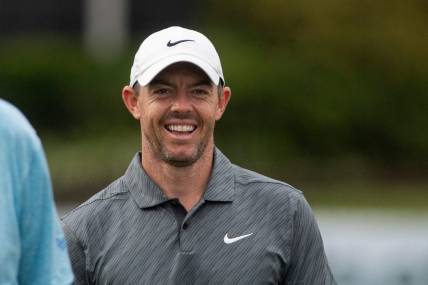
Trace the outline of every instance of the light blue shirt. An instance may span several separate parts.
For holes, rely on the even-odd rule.
[[[10,104],[0,99],[0,281],[0,285],[13,284],[70,284],[73,278],[66,245],[54,204],[51,183],[46,160],[40,140],[32,127],[22,114]]]

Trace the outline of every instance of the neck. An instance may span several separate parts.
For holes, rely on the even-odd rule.
[[[191,165],[183,167],[174,166],[151,156],[143,153],[141,163],[146,172],[150,177],[160,188],[168,198],[178,198],[183,207],[188,211],[194,207],[202,197],[208,183],[212,168],[214,147],[213,144],[206,148],[203,154],[196,162]]]

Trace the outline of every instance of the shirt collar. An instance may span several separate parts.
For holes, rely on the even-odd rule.
[[[234,197],[234,175],[231,161],[217,148],[215,148],[214,155],[214,161],[211,175],[206,191],[203,196],[205,201],[212,201],[229,202],[233,201]]]
[[[141,154],[139,151],[134,157],[131,162],[124,176],[124,180],[128,187],[131,195],[137,204],[141,208],[146,208],[153,207],[168,201],[168,199],[161,190],[146,173],[141,164]]]
[[[140,208],[148,208],[153,207],[168,201],[169,199],[164,195],[162,191],[147,174],[141,165],[141,154],[139,151],[134,157],[124,175],[124,180],[128,187],[131,195]],[[214,155],[214,161],[212,171],[208,185],[203,197],[204,201],[209,201],[228,202],[233,201],[234,195],[234,176],[232,170],[232,165],[229,160],[219,149],[215,148]]]

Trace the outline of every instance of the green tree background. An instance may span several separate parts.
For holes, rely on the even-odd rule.
[[[195,14],[194,26],[212,39],[220,53],[227,84],[232,87],[233,97],[225,116],[216,128],[216,143],[236,163],[286,181],[304,190],[312,201],[324,205],[352,205],[365,206],[400,205],[426,207],[428,183],[428,6],[423,0],[396,1],[314,0],[289,1],[271,0],[226,1],[219,0],[205,2]],[[139,147],[139,129],[123,106],[120,96],[121,89],[127,82],[134,53],[145,34],[134,34],[128,48],[122,54],[107,62],[100,62],[88,55],[82,47],[80,39],[62,35],[38,35],[14,37],[0,42],[0,96],[16,104],[25,112],[37,129],[45,145],[52,172],[57,199],[80,201],[98,191],[110,181],[123,173],[132,156]],[[411,190],[415,199],[403,198]]]

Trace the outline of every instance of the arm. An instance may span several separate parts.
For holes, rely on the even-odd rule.
[[[310,207],[303,196],[299,195],[296,202],[296,206],[293,219],[293,239],[291,243],[291,256],[290,265],[287,271],[286,284],[296,284],[325,285],[336,284],[328,264],[324,249],[322,240],[317,223]]]
[[[38,285],[61,284],[70,284],[73,278],[62,232],[54,204],[51,183],[47,164],[42,146],[35,131],[19,110],[8,103],[0,99],[0,242],[0,284],[33,284]]]
[[[90,284],[88,276],[86,270],[86,257],[84,249],[81,243],[63,218],[62,223],[63,228],[66,239],[67,240],[68,250],[72,266],[74,275],[75,275],[75,279],[73,284]]]
[[[54,204],[51,183],[47,165],[42,147],[38,139],[34,139],[31,152],[23,154],[20,158],[23,161],[27,160],[28,164],[28,169],[22,169],[23,178],[20,187],[19,223],[21,246],[21,256],[19,266],[18,278],[19,284],[71,284],[73,278],[67,252],[64,238]]]

